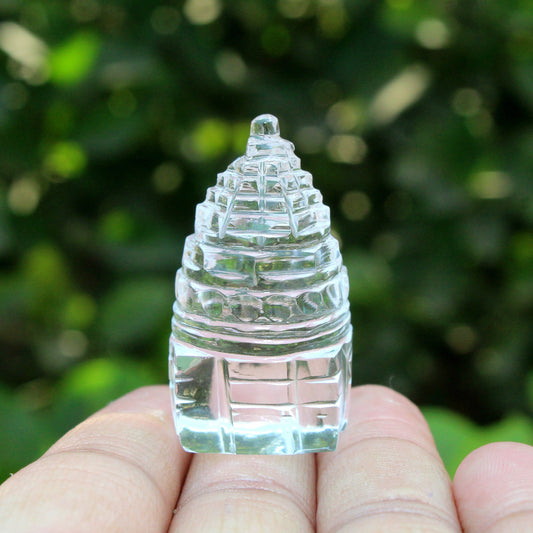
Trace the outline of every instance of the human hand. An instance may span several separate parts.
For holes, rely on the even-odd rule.
[[[145,387],[122,397],[77,426],[56,443],[45,455],[7,480],[0,488],[0,530],[5,533],[138,533],[256,532],[267,533],[432,532],[533,532],[533,447],[514,443],[495,443],[476,450],[461,463],[452,486],[437,452],[429,429],[419,410],[403,396],[385,387],[365,386],[352,389],[350,420],[336,452],[290,456],[250,456],[192,455],[182,451],[174,431],[167,387]]]

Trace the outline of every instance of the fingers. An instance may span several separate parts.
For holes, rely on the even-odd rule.
[[[0,487],[0,522],[6,532],[23,533],[37,531],[89,533],[100,532],[166,532],[188,463],[188,454],[182,451],[174,431],[167,387],[147,387],[133,392],[114,402],[79,425],[62,438],[41,458],[18,473]]]
[[[215,531],[219,533],[241,532],[252,533],[314,533],[315,499],[315,455],[308,454],[296,456],[244,456],[198,455],[194,456],[180,500],[169,533],[199,533]]]
[[[336,452],[318,454],[318,494],[317,533],[346,533],[354,531],[361,533],[383,531],[388,533],[403,532],[451,533],[461,531],[456,514],[449,478],[438,455],[429,429],[422,415],[416,407],[404,397],[385,387],[366,386],[353,389],[350,408],[350,420]]]
[[[466,457],[458,468],[453,484],[457,507],[465,533],[490,533],[511,532],[516,533],[533,531],[533,447],[516,443],[493,443],[478,449]]]

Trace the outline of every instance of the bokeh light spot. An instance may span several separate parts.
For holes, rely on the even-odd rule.
[[[185,156],[192,160],[199,160],[217,157],[227,150],[231,137],[231,132],[226,122],[214,118],[212,119],[207,119],[199,123],[194,129],[191,136],[187,140],[187,142],[181,147]]]
[[[472,176],[469,182],[469,189],[473,196],[482,199],[500,199],[508,197],[513,192],[513,184],[509,175],[500,171],[484,171],[476,173]]]
[[[361,121],[361,111],[353,102],[345,100],[344,101],[340,101],[331,106],[327,113],[326,120],[331,129],[336,132],[346,132],[355,128]]]
[[[185,16],[193,24],[200,25],[204,25],[212,23],[220,16],[222,9],[222,5],[220,0],[187,0],[183,8]]]
[[[485,109],[481,109],[481,111],[473,116],[467,117],[466,123],[466,127],[472,136],[480,138],[487,137],[491,134],[494,124],[494,120],[490,112]]]
[[[135,231],[135,221],[131,213],[124,209],[117,208],[103,215],[99,223],[99,232],[103,239],[109,242],[116,243],[124,243],[129,241],[132,237]]]
[[[60,333],[57,344],[60,354],[64,357],[72,359],[79,359],[86,353],[88,345],[88,340],[86,335],[82,331],[76,330],[65,330]]]
[[[280,13],[287,18],[295,19],[303,17],[309,13],[311,4],[310,0],[278,0],[277,6]]]
[[[239,54],[231,50],[224,50],[217,54],[215,61],[215,65],[216,71],[221,80],[228,85],[233,86],[237,86],[242,85],[246,78],[247,68],[245,63]]]
[[[428,49],[441,49],[449,45],[450,39],[450,33],[448,28],[444,23],[444,22],[438,19],[424,19],[417,24],[415,31],[415,35],[418,42],[424,47]]]
[[[38,205],[41,195],[41,189],[39,183],[33,177],[27,176],[15,180],[8,189],[7,196],[7,203],[9,208],[14,214],[21,215],[29,215],[34,212]]]
[[[62,321],[67,328],[78,329],[82,329],[88,327],[93,322],[96,315],[97,309],[96,303],[90,295],[82,293],[75,293],[66,300],[63,312],[63,317]]]
[[[78,143],[71,141],[62,141],[53,145],[44,159],[44,168],[51,174],[50,179],[56,178],[65,179],[73,178],[78,176],[85,170],[87,163],[87,157],[83,149]]]
[[[452,109],[459,115],[467,117],[471,117],[477,115],[481,110],[483,102],[480,93],[476,90],[472,88],[461,88],[455,92],[452,98]]]
[[[478,336],[472,327],[462,324],[464,325],[456,325],[451,327],[446,334],[446,340],[448,344],[456,353],[463,354],[469,353],[476,347],[478,340]]]
[[[346,32],[348,25],[348,19],[343,0],[318,0],[317,5],[317,18],[320,31],[325,37],[333,39],[340,39]]]
[[[52,50],[49,60],[50,72],[51,80],[58,85],[65,86],[75,85],[87,77],[92,70],[100,52],[101,46],[101,39],[96,33],[88,32],[78,32],[73,37],[62,43]]]
[[[49,51],[46,43],[24,27],[14,22],[4,22],[0,24],[0,49],[4,51],[10,59],[8,66],[8,71],[15,77],[23,79],[29,83],[36,84],[44,83],[48,77],[48,67],[47,62]]]
[[[359,221],[364,219],[370,214],[372,207],[369,197],[362,191],[349,191],[342,196],[340,206],[342,213],[348,220],[355,221]]]
[[[492,377],[500,376],[505,373],[508,366],[508,361],[504,353],[496,349],[488,348],[479,351],[476,355],[476,359],[475,362],[477,369],[481,376],[488,377]]]
[[[330,139],[327,145],[328,156],[335,162],[354,164],[362,163],[367,153],[367,146],[365,142],[361,137],[353,135],[333,135]]]
[[[242,153],[245,149],[248,139],[250,131],[250,122],[237,122],[232,125],[232,140],[231,147],[234,151],[238,153]]]
[[[152,180],[154,188],[158,193],[165,194],[172,192],[179,188],[183,180],[182,174],[180,168],[175,163],[169,162],[165,162],[158,166],[154,171],[152,175]]]
[[[21,269],[22,273],[37,297],[33,303],[37,305],[41,302],[63,296],[69,285],[69,274],[67,265],[61,252],[56,245],[44,243],[38,243],[28,250],[23,258]]]
[[[431,78],[429,70],[425,66],[418,64],[414,64],[407,67],[381,88],[375,96],[370,105],[369,113],[373,122],[378,125],[385,125],[392,122],[405,110],[421,98],[429,86]]]

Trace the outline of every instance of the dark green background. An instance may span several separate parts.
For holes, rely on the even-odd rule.
[[[61,433],[116,396],[144,383],[166,383],[167,347],[175,270],[179,266],[184,236],[192,232],[194,208],[228,163],[243,152],[251,118],[265,111],[279,116],[283,136],[290,139],[332,211],[332,223],[350,273],[352,310],[355,329],[354,384],[370,382],[388,384],[424,406],[450,472],[466,452],[489,440],[514,439],[533,443],[533,335],[531,326],[533,305],[533,5],[530,1],[417,0],[319,0],[241,1],[191,0],[183,2],[71,0],[21,1],[0,1],[0,136],[0,478],[33,459]]]

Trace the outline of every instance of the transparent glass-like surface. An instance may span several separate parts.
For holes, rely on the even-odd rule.
[[[348,300],[348,279],[336,241],[330,234],[329,208],[324,205],[319,191],[313,188],[311,175],[301,169],[292,144],[280,137],[276,117],[263,115],[253,121],[245,155],[232,163],[218,178],[215,186],[208,189],[205,201],[196,208],[195,233],[186,239],[182,265],[176,276],[176,296],[170,342],[169,371],[176,426],[183,447],[192,452],[270,454],[292,454],[336,449],[339,432],[344,428],[351,367],[352,337]]]

